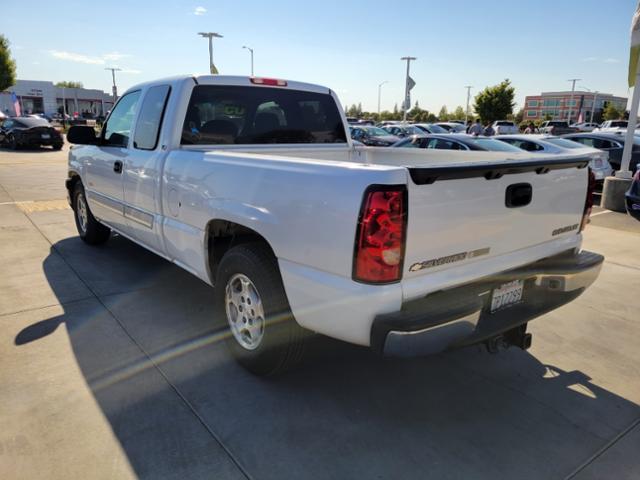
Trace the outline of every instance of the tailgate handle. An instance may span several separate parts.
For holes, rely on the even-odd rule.
[[[516,208],[528,205],[532,199],[532,186],[528,183],[516,183],[508,186],[506,190],[505,203],[507,208]]]

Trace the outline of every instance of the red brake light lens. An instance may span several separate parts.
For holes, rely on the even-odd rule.
[[[367,283],[392,283],[400,280],[402,275],[406,235],[407,207],[407,192],[405,186],[373,186],[368,188],[365,194],[356,233],[353,273],[354,280]]]
[[[588,170],[588,185],[582,219],[580,227],[579,232],[583,231],[589,222],[589,218],[592,210],[593,204],[593,197],[595,190],[596,183],[595,176],[590,168]]]
[[[250,80],[253,84],[273,86],[287,86],[287,82],[284,80],[269,78],[268,78],[251,77]]]

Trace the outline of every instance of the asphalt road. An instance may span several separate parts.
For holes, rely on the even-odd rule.
[[[100,248],[88,247],[77,238],[71,211],[64,202],[65,151],[0,152],[0,478],[151,478],[249,478],[260,479],[307,478],[561,479],[640,478],[640,326],[636,296],[640,289],[640,223],[626,216],[597,209],[585,236],[585,248],[604,254],[607,259],[597,283],[575,302],[532,322],[533,346],[527,353],[513,348],[494,356],[477,346],[424,359],[397,360],[380,358],[365,349],[322,338],[316,339],[305,362],[296,370],[275,380],[256,379],[234,363],[212,329],[210,288],[194,277],[119,236]]]

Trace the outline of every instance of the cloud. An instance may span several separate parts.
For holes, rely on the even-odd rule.
[[[199,6],[194,9],[193,14],[197,16],[202,16],[206,14],[207,10],[205,7]]]
[[[587,57],[582,59],[583,62],[596,62],[608,64],[612,64],[619,63],[619,59],[608,57],[610,58],[591,57]]]
[[[102,58],[106,61],[116,61],[124,58],[131,57],[131,55],[129,54],[124,54],[117,52],[113,52],[102,55]]]
[[[53,50],[48,51],[54,58],[80,63],[100,65],[105,64],[105,60],[100,57],[89,56],[72,52]]]

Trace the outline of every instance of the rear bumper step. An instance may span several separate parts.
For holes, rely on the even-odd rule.
[[[571,252],[555,256],[465,285],[444,291],[436,292],[423,298],[406,302],[400,311],[376,316],[371,331],[371,347],[379,353],[392,356],[418,356],[438,353],[451,348],[477,343],[514,328],[567,303],[579,296],[597,278],[604,260],[602,255],[584,251],[578,254]],[[513,306],[491,313],[490,306],[493,289],[513,280],[524,280],[523,300]]]

